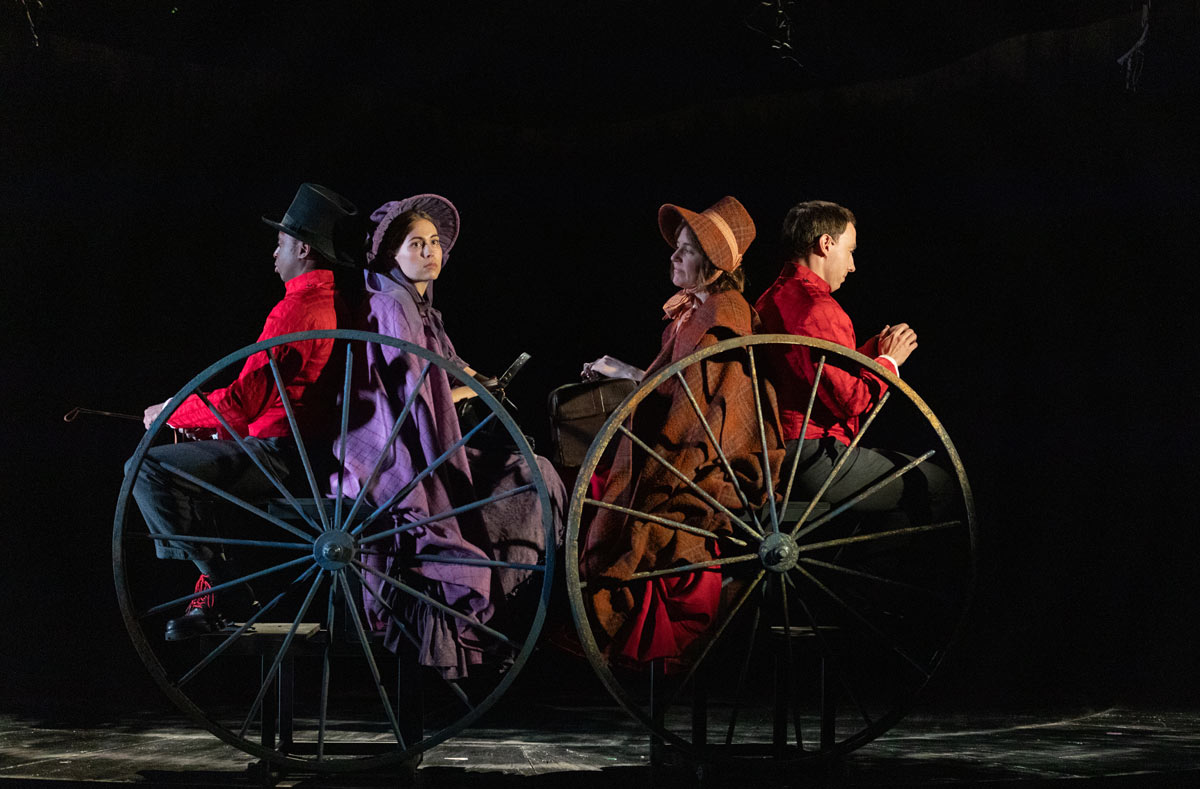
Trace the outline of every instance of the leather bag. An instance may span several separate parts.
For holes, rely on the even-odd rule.
[[[564,385],[553,390],[548,397],[547,407],[551,423],[552,461],[557,465],[565,467],[577,467],[581,465],[592,441],[609,415],[615,411],[626,397],[637,388],[638,384],[631,380],[620,378]]]

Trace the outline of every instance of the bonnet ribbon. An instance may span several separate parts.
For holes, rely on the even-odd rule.
[[[739,251],[739,247],[735,235],[729,225],[724,218],[715,212],[706,212],[701,215],[707,217],[723,237],[730,250],[732,263],[728,270],[731,271],[737,268],[740,264],[743,258],[742,254]]]
[[[723,272],[718,270],[706,281],[699,285],[682,289],[663,304],[664,320],[674,320],[681,315],[689,314],[697,308],[702,302],[696,293],[703,292],[720,277]]]

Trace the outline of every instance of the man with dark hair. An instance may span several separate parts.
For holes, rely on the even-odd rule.
[[[281,222],[262,219],[279,232],[273,261],[287,293],[270,312],[258,341],[298,331],[335,329],[344,324],[344,307],[335,284],[334,268],[357,268],[363,238],[358,232],[356,207],[338,194],[315,184],[303,184]],[[232,440],[207,440],[152,447],[146,454],[132,491],[151,533],[173,535],[196,534],[204,528],[203,505],[196,500],[212,494],[174,472],[180,470],[241,498],[260,498],[276,494],[275,487],[250,456]],[[266,351],[249,356],[233,384],[205,394],[210,404],[240,437],[250,452],[283,484],[303,468]],[[337,372],[326,367],[334,348],[334,340],[309,340],[276,347],[274,351],[283,384],[302,437],[331,437],[336,431]],[[202,573],[196,591],[239,579],[240,573],[218,548],[196,543],[155,541],[158,558],[191,560]],[[213,632],[225,625],[213,593],[193,600],[183,615],[167,622],[166,639],[176,640]],[[176,405],[167,422],[173,428],[228,435],[215,415],[196,394]],[[255,605],[250,587],[243,583],[221,592],[221,610],[230,615],[247,615]],[[171,404],[170,400],[146,408],[143,421],[147,428]]]
[[[856,218],[847,208],[828,201],[808,201],[792,207],[784,221],[781,246],[786,260],[782,272],[755,304],[762,318],[763,332],[800,335],[831,341],[864,354],[896,374],[917,346],[917,334],[905,323],[887,327],[858,347],[850,318],[832,296],[855,270],[854,257],[857,241]],[[789,346],[772,356],[784,434],[790,448],[782,469],[790,470],[794,453],[800,453],[795,489],[811,496],[816,494],[860,428],[860,422],[888,388],[885,381],[864,367],[852,372],[831,364],[825,365],[805,435],[800,435],[817,367],[808,346]],[[854,506],[860,510],[891,510],[902,508],[915,518],[928,518],[943,506],[942,498],[950,489],[948,475],[927,462],[902,476],[903,484],[889,484]],[[827,497],[832,501],[845,500],[912,460],[900,453],[859,447],[830,486]]]

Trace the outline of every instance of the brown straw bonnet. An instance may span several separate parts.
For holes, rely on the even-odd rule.
[[[676,244],[680,224],[684,223],[692,230],[705,254],[716,268],[729,273],[739,266],[744,254],[756,235],[755,225],[743,205],[734,197],[726,196],[712,206],[699,213],[671,204],[665,204],[659,208],[658,221],[663,237],[673,248]]]
[[[392,221],[409,210],[420,210],[430,215],[437,229],[443,254],[443,266],[448,259],[450,251],[456,240],[460,227],[460,217],[456,208],[447,198],[434,194],[420,194],[396,201],[391,201],[382,205],[371,214],[371,221],[377,224],[372,234],[370,249],[367,254],[367,262],[372,262],[378,254],[383,240]]]
[[[264,216],[261,220],[268,225],[308,244],[330,262],[353,267],[360,267],[364,236],[357,207],[346,198],[321,185],[304,182],[299,188],[284,217],[278,222]]]

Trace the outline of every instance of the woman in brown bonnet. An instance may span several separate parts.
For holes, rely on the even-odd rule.
[[[603,585],[603,578],[624,579],[634,573],[712,560],[719,555],[716,541],[605,508],[598,508],[582,539],[581,576],[585,581],[600,581],[585,590],[602,648],[615,659],[640,663],[662,658],[670,665],[714,622],[720,601],[722,576],[719,568],[648,580],[643,584]],[[583,378],[622,377],[638,380],[691,354],[729,338],[752,334],[759,319],[743,296],[742,257],[755,236],[754,223],[739,200],[727,196],[700,214],[668,203],[660,208],[658,218],[663,237],[674,249],[671,259],[671,281],[680,290],[666,303],[661,351],[645,371],[607,356],[584,365]],[[684,369],[683,376],[737,475],[740,488],[749,493],[766,488],[753,388],[744,354],[723,354]],[[632,432],[723,505],[735,511],[743,506],[679,381],[670,378],[640,403],[632,419]],[[703,528],[721,534],[733,530],[729,520],[673,474],[622,437],[602,489],[601,501]],[[771,468],[765,473],[777,473],[782,454],[778,422],[771,407],[765,419]]]

